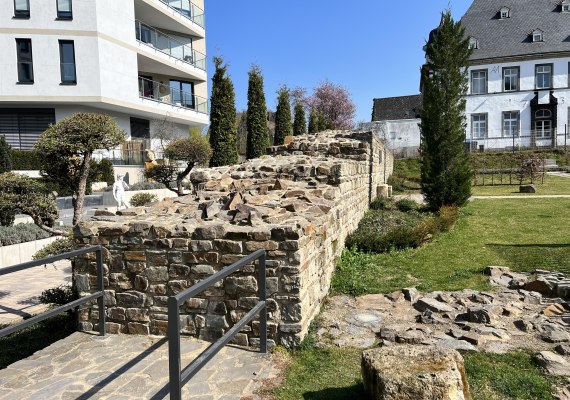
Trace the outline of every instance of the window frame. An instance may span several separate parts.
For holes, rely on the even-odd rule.
[[[488,92],[488,69],[479,69],[477,70],[472,70],[470,76],[470,92],[472,95],[476,95],[487,94]],[[484,87],[483,92],[477,92],[477,94],[474,90],[474,86],[475,87],[473,83],[474,79],[473,75],[476,73],[481,73],[484,72],[485,76]],[[480,79],[482,78],[478,78],[476,79]]]
[[[536,64],[535,67],[535,89],[538,90],[545,90],[552,89],[553,87],[554,68],[554,64],[552,63],[548,63],[546,64]],[[538,84],[538,68],[540,68],[541,67],[549,67],[550,69],[549,82],[549,86],[547,87],[539,87]]]
[[[59,43],[60,65],[60,71],[61,85],[77,85],[77,72],[75,52],[74,40],[59,40],[58,43]],[[64,64],[70,64],[68,63],[64,63],[63,56],[63,45],[67,44],[71,44],[73,51],[73,56],[74,78],[76,79],[70,80],[64,80]]]
[[[69,5],[70,11],[60,11],[59,6],[59,0],[54,0],[56,1],[57,19],[58,20],[73,20],[73,0],[67,0],[69,1]]]
[[[486,139],[488,135],[489,122],[488,117],[488,113],[474,113],[476,114],[471,114],[471,137],[473,140],[478,139]],[[484,117],[485,119],[485,130],[483,136],[476,136],[475,133],[475,117]],[[476,121],[480,123],[482,121]]]
[[[510,8],[506,7],[504,7],[500,9],[499,13],[500,19],[506,19],[510,18]]]
[[[540,30],[536,30],[532,32],[532,42],[537,43],[544,42],[544,32]],[[536,40],[537,36],[540,39]]]
[[[16,38],[17,66],[18,84],[34,84],[34,78],[33,57],[33,51],[32,40],[29,38]],[[25,41],[29,43],[30,55],[30,61],[22,61],[21,56],[19,44]],[[20,64],[27,64],[31,65],[30,71],[31,79],[26,80],[22,79],[22,75],[20,72]]]
[[[18,10],[17,7],[17,0],[13,0],[14,8],[14,17],[12,18],[21,19],[29,19],[30,17],[30,0],[25,0],[27,5],[27,10]]]
[[[520,137],[521,127],[521,121],[520,114],[521,114],[520,110],[513,110],[509,111],[503,111],[502,114],[502,137],[510,138],[515,137]],[[506,120],[507,122],[506,114],[516,114],[516,133],[512,134],[510,132],[506,132],[505,125]],[[514,119],[510,118],[508,119],[511,121]]]
[[[570,1],[563,1],[561,4],[561,11],[564,13],[569,13],[570,11]]]
[[[520,66],[508,66],[502,68],[502,86],[503,92],[515,92],[520,91]],[[517,70],[516,89],[507,90],[506,87],[506,76],[505,74],[507,70]]]

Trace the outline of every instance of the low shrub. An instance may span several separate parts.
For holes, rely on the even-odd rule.
[[[144,182],[139,182],[134,184],[130,186],[129,191],[149,190],[164,189],[166,188],[164,184],[157,182],[146,182],[142,181]]]
[[[51,235],[34,224],[19,224],[15,226],[0,226],[0,246],[7,246],[43,239],[50,237]]]
[[[47,245],[33,255],[32,259],[36,260],[49,257],[54,256],[65,253],[75,250],[76,247],[71,236],[67,236],[58,239]]]
[[[91,182],[105,182],[109,185],[113,185],[114,181],[115,181],[113,164],[110,160],[106,159],[102,159],[101,161],[91,161],[90,167],[89,180]]]
[[[400,211],[404,212],[408,212],[414,210],[418,210],[420,207],[420,205],[414,201],[409,199],[403,199],[396,202],[396,208]]]
[[[13,170],[41,170],[42,162],[40,155],[36,151],[32,150],[11,150],[12,166]]]
[[[0,207],[0,226],[8,227],[13,225],[15,220],[16,212],[15,208],[9,207]]]
[[[156,195],[152,193],[138,193],[134,195],[133,195],[130,201],[130,205],[133,207],[140,207],[145,206],[157,200],[158,199]]]
[[[370,255],[359,251],[356,247],[343,249],[342,255],[337,264],[337,271],[333,276],[331,286],[334,293],[343,293],[358,296],[367,293],[369,289],[367,284],[369,281],[367,274],[371,260]]]
[[[390,210],[394,208],[394,202],[392,199],[384,197],[377,197],[370,205],[370,209],[375,210]]]
[[[48,304],[54,306],[60,306],[65,305],[77,299],[78,297],[74,292],[70,285],[60,285],[60,286],[53,288],[45,290],[41,293],[39,297],[39,301],[44,304]]]

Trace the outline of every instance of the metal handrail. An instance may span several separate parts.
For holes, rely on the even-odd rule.
[[[28,319],[22,322],[0,330],[0,338],[37,323],[84,304],[97,299],[99,314],[99,332],[100,336],[105,336],[105,321],[104,288],[102,254],[102,246],[88,247],[90,248],[81,249],[62,254],[20,264],[0,269],[0,276],[40,266],[62,260],[94,252],[96,254],[97,276],[97,281],[98,291],[90,295],[81,298],[69,303]]]
[[[171,400],[182,400],[182,387],[247,324],[253,320],[258,313],[260,317],[260,353],[267,353],[267,317],[266,294],[266,250],[259,250],[246,257],[188,289],[168,299],[168,335],[169,357],[169,371],[170,379],[169,384]],[[243,267],[253,262],[259,258],[258,279],[258,291],[259,301],[255,307],[249,312],[224,335],[199,355],[195,360],[182,370],[181,365],[180,332],[180,305],[190,298],[197,295],[224,278]]]
[[[141,43],[143,43],[149,46],[180,61],[184,62],[202,70],[206,71],[206,56],[202,53],[162,32],[139,20],[136,20],[136,39]],[[143,37],[143,28],[150,32],[150,38]]]
[[[194,94],[176,89],[168,85],[145,78],[139,76],[139,93],[140,97],[175,106],[193,110],[200,113],[208,114],[208,100]]]
[[[189,0],[173,0],[182,4],[185,1],[189,5],[186,8],[182,7],[175,7],[170,4],[172,0],[159,0],[170,8],[177,12],[181,15],[185,17],[198,25],[203,28],[205,27],[204,15],[204,11]]]

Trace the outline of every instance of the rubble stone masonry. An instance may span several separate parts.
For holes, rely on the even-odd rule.
[[[289,347],[299,345],[329,290],[332,275],[348,234],[353,231],[377,194],[387,192],[386,180],[392,172],[393,159],[379,139],[369,132],[328,131],[321,134],[295,137],[289,144],[270,148],[267,155],[236,166],[194,170],[191,174],[193,193],[183,197],[164,200],[149,207],[124,210],[117,213],[100,212],[90,221],[82,223],[75,231],[75,239],[81,246],[100,245],[104,247],[107,328],[110,333],[165,335],[167,329],[167,299],[258,249],[267,250],[267,285],[269,321],[269,337],[277,343]],[[196,298],[190,299],[181,308],[183,332],[209,340],[220,336],[256,304],[258,284],[255,264],[237,272]],[[94,255],[76,259],[74,282],[82,295],[96,291],[96,275]],[[91,330],[97,327],[99,317],[95,306],[88,306],[80,312],[82,329]],[[259,323],[255,321],[236,337],[235,342],[244,345],[256,345]]]

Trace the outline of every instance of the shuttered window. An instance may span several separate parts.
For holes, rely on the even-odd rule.
[[[13,149],[26,150],[31,150],[34,144],[39,138],[39,137],[50,125],[55,123],[55,109],[0,109],[0,135],[4,136]]]

